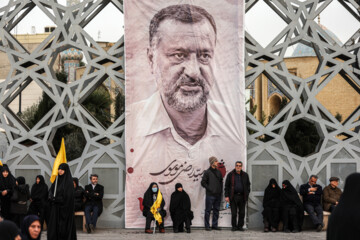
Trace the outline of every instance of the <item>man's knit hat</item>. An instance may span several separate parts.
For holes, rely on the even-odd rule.
[[[218,161],[216,157],[213,156],[209,158],[210,167],[211,166],[212,166],[214,162]]]

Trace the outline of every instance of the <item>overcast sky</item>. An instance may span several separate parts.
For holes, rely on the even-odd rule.
[[[263,1],[259,1],[245,16],[245,29],[264,47],[286,26],[285,22],[272,11]],[[123,21],[123,14],[110,3],[95,19],[93,19],[85,29],[95,40],[114,42],[118,40],[124,33]],[[320,15],[320,22],[337,36],[344,44],[360,27],[359,22],[341,5],[337,1],[333,1]],[[51,26],[55,25],[41,10],[36,7],[19,23],[17,28],[13,30],[12,34],[32,33],[34,28],[36,33],[44,33],[44,26]],[[8,4],[9,0],[0,0],[0,7],[4,7]],[[66,5],[66,0],[58,0],[59,3]]]
[[[123,18],[123,14],[112,4],[108,4],[84,29],[96,40],[103,41],[115,42],[120,39],[124,32],[123,24],[124,22]],[[33,26],[36,33],[44,33],[44,26],[57,26],[37,7],[35,7],[17,26],[11,33],[16,34],[33,33]],[[5,6],[8,4],[9,0],[0,0],[0,8]],[[66,0],[58,0],[58,2],[66,6]]]

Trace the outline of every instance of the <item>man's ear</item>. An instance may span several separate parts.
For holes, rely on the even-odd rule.
[[[153,60],[153,52],[151,48],[149,47],[147,50],[147,54],[148,60],[151,68],[152,74],[153,72],[153,63],[154,65]]]

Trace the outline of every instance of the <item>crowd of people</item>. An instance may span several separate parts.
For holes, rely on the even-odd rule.
[[[359,200],[360,192],[360,187],[355,187],[356,191],[352,194],[349,185],[355,185],[356,181],[360,182],[360,173],[354,173],[347,178],[344,193],[338,188],[339,180],[338,176],[329,178],[329,185],[324,188],[317,184],[318,177],[315,175],[310,175],[308,183],[301,185],[298,192],[289,180],[283,180],[281,188],[275,179],[270,179],[269,183],[264,192],[263,205],[263,212],[264,232],[277,232],[279,229],[279,224],[282,220],[283,226],[283,231],[287,233],[291,232],[296,233],[302,230],[304,215],[304,211],[306,211],[315,227],[316,231],[320,231],[324,228],[323,219],[323,211],[328,211],[333,214],[329,221],[328,235],[328,239],[341,239],[335,234],[341,234],[342,239],[343,234],[338,226],[344,226],[344,230],[346,224],[354,225],[356,221],[355,213],[359,212],[356,207],[354,212],[349,211],[344,213],[342,209],[346,207],[345,202],[357,205],[354,201]],[[248,174],[242,170],[243,165],[241,161],[236,161],[234,169],[227,174],[225,182],[225,188],[223,192],[223,178],[221,172],[217,169],[218,161],[216,157],[209,157],[210,166],[204,173],[202,179],[201,184],[206,190],[204,224],[205,230],[209,231],[214,230],[221,230],[218,226],[219,213],[222,195],[223,193],[231,211],[231,217],[232,231],[244,231],[245,206],[250,192],[250,183]],[[184,232],[184,225],[187,233],[191,232],[190,226],[193,215],[190,198],[184,190],[182,184],[177,183],[174,191],[171,196],[170,209],[170,213],[173,224],[173,233]],[[154,233],[150,228],[151,222],[154,218],[154,213],[150,210],[156,201],[159,195],[159,187],[157,183],[151,183],[144,195],[143,207],[143,214],[146,218],[145,233]],[[163,219],[166,216],[165,203],[162,197],[161,204],[157,210],[162,218],[161,224],[156,223],[161,234],[165,232]],[[354,221],[347,220],[346,223],[341,223],[340,217],[346,218],[344,214],[349,214]],[[209,220],[211,211],[213,212],[212,221],[211,226]],[[355,196],[351,201],[351,196]],[[348,209],[352,208],[348,205]]]
[[[47,238],[53,240],[77,240],[74,213],[78,211],[84,211],[86,222],[85,226],[88,233],[95,232],[97,220],[103,210],[102,200],[104,193],[104,187],[98,183],[98,175],[91,173],[90,180],[90,184],[86,185],[85,189],[80,186],[77,178],[73,178],[68,164],[62,162],[58,169],[58,175],[56,180],[49,189],[42,175],[36,176],[35,181],[30,190],[29,186],[26,182],[25,178],[21,176],[15,178],[6,164],[0,167],[0,207],[0,227],[1,239],[40,239],[42,229],[47,225]]]
[[[30,191],[24,177],[14,177],[6,164],[1,166],[0,185],[1,214],[0,225],[1,239],[40,239],[42,227],[47,224],[47,238],[53,240],[62,239],[73,240],[77,239],[74,217],[74,211],[85,211],[87,233],[95,231],[97,220],[102,211],[102,200],[104,192],[104,187],[98,183],[98,175],[94,174],[90,176],[91,183],[85,186],[85,189],[80,186],[77,178],[72,178],[69,166],[64,163],[59,166],[57,179],[49,189],[41,175],[36,176],[35,182]],[[323,229],[323,210],[332,212],[327,233],[327,239],[351,239],[352,235],[344,235],[344,229],[354,229],[358,232],[356,225],[360,210],[358,204],[360,193],[359,183],[360,179],[360,173],[353,173],[346,180],[344,193],[338,188],[339,178],[333,176],[329,180],[330,184],[323,189],[317,184],[318,176],[311,175],[308,182],[300,186],[299,194],[289,180],[282,181],[282,188],[278,185],[275,179],[270,179],[269,183],[264,192],[263,205],[264,232],[274,232],[278,231],[280,220],[283,224],[283,231],[296,233],[302,230],[305,209],[318,232]],[[219,213],[222,193],[231,210],[231,217],[232,231],[244,231],[245,206],[250,192],[250,183],[248,174],[242,170],[243,165],[241,161],[236,161],[234,169],[227,174],[223,192],[223,176],[217,168],[218,162],[217,157],[209,157],[210,167],[204,172],[201,183],[206,190],[204,223],[206,231],[221,230],[218,226]],[[191,201],[181,183],[177,183],[171,196],[170,207],[170,215],[173,222],[173,233],[184,232],[184,226],[187,233],[191,232],[191,222],[194,216],[191,210]],[[143,202],[143,215],[146,219],[145,233],[153,233],[150,227],[152,221],[156,219],[156,224],[159,229],[160,233],[165,233],[164,218],[166,216],[165,203],[157,183],[152,182],[144,195]],[[213,214],[211,228],[209,221],[211,210]],[[28,200],[30,204],[28,209]]]
[[[245,207],[250,191],[250,182],[248,174],[241,169],[243,165],[241,161],[237,161],[234,170],[228,173],[225,183],[225,199],[231,208],[232,218],[232,231],[244,231],[243,227],[245,214]],[[204,223],[206,231],[217,230],[221,230],[218,226],[219,211],[223,192],[223,178],[221,173],[217,168],[219,163],[216,157],[209,157],[210,167],[204,173],[202,179],[201,184],[206,190]],[[191,222],[194,216],[191,210],[191,201],[180,182],[175,185],[175,191],[172,193],[170,203],[170,215],[173,222],[173,233],[184,232],[184,226],[187,233],[191,233]],[[144,195],[143,202],[143,215],[146,219],[145,233],[154,233],[150,228],[151,221],[155,220],[154,213],[151,209],[159,197],[159,187],[157,183],[152,182]],[[161,203],[156,211],[162,216],[161,224],[156,221],[160,233],[165,233],[164,224],[164,217],[166,216],[165,203],[162,197]],[[211,227],[209,222],[211,211],[213,212]]]

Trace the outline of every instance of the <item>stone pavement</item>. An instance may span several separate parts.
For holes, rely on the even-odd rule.
[[[326,232],[305,231],[298,233],[285,233],[281,232],[273,233],[265,233],[260,230],[247,230],[244,232],[233,232],[229,229],[224,229],[220,231],[214,231],[208,232],[203,229],[192,229],[192,234],[182,233],[174,234],[171,228],[166,228],[166,233],[162,234],[158,233],[154,234],[145,234],[143,228],[142,230],[126,229],[97,229],[95,233],[89,234],[77,231],[77,240],[115,240],[121,239],[132,240],[154,239],[159,240],[170,239],[185,240],[218,240],[222,239],[233,240],[282,240],[326,240]],[[44,232],[41,239],[46,239],[46,232]]]

